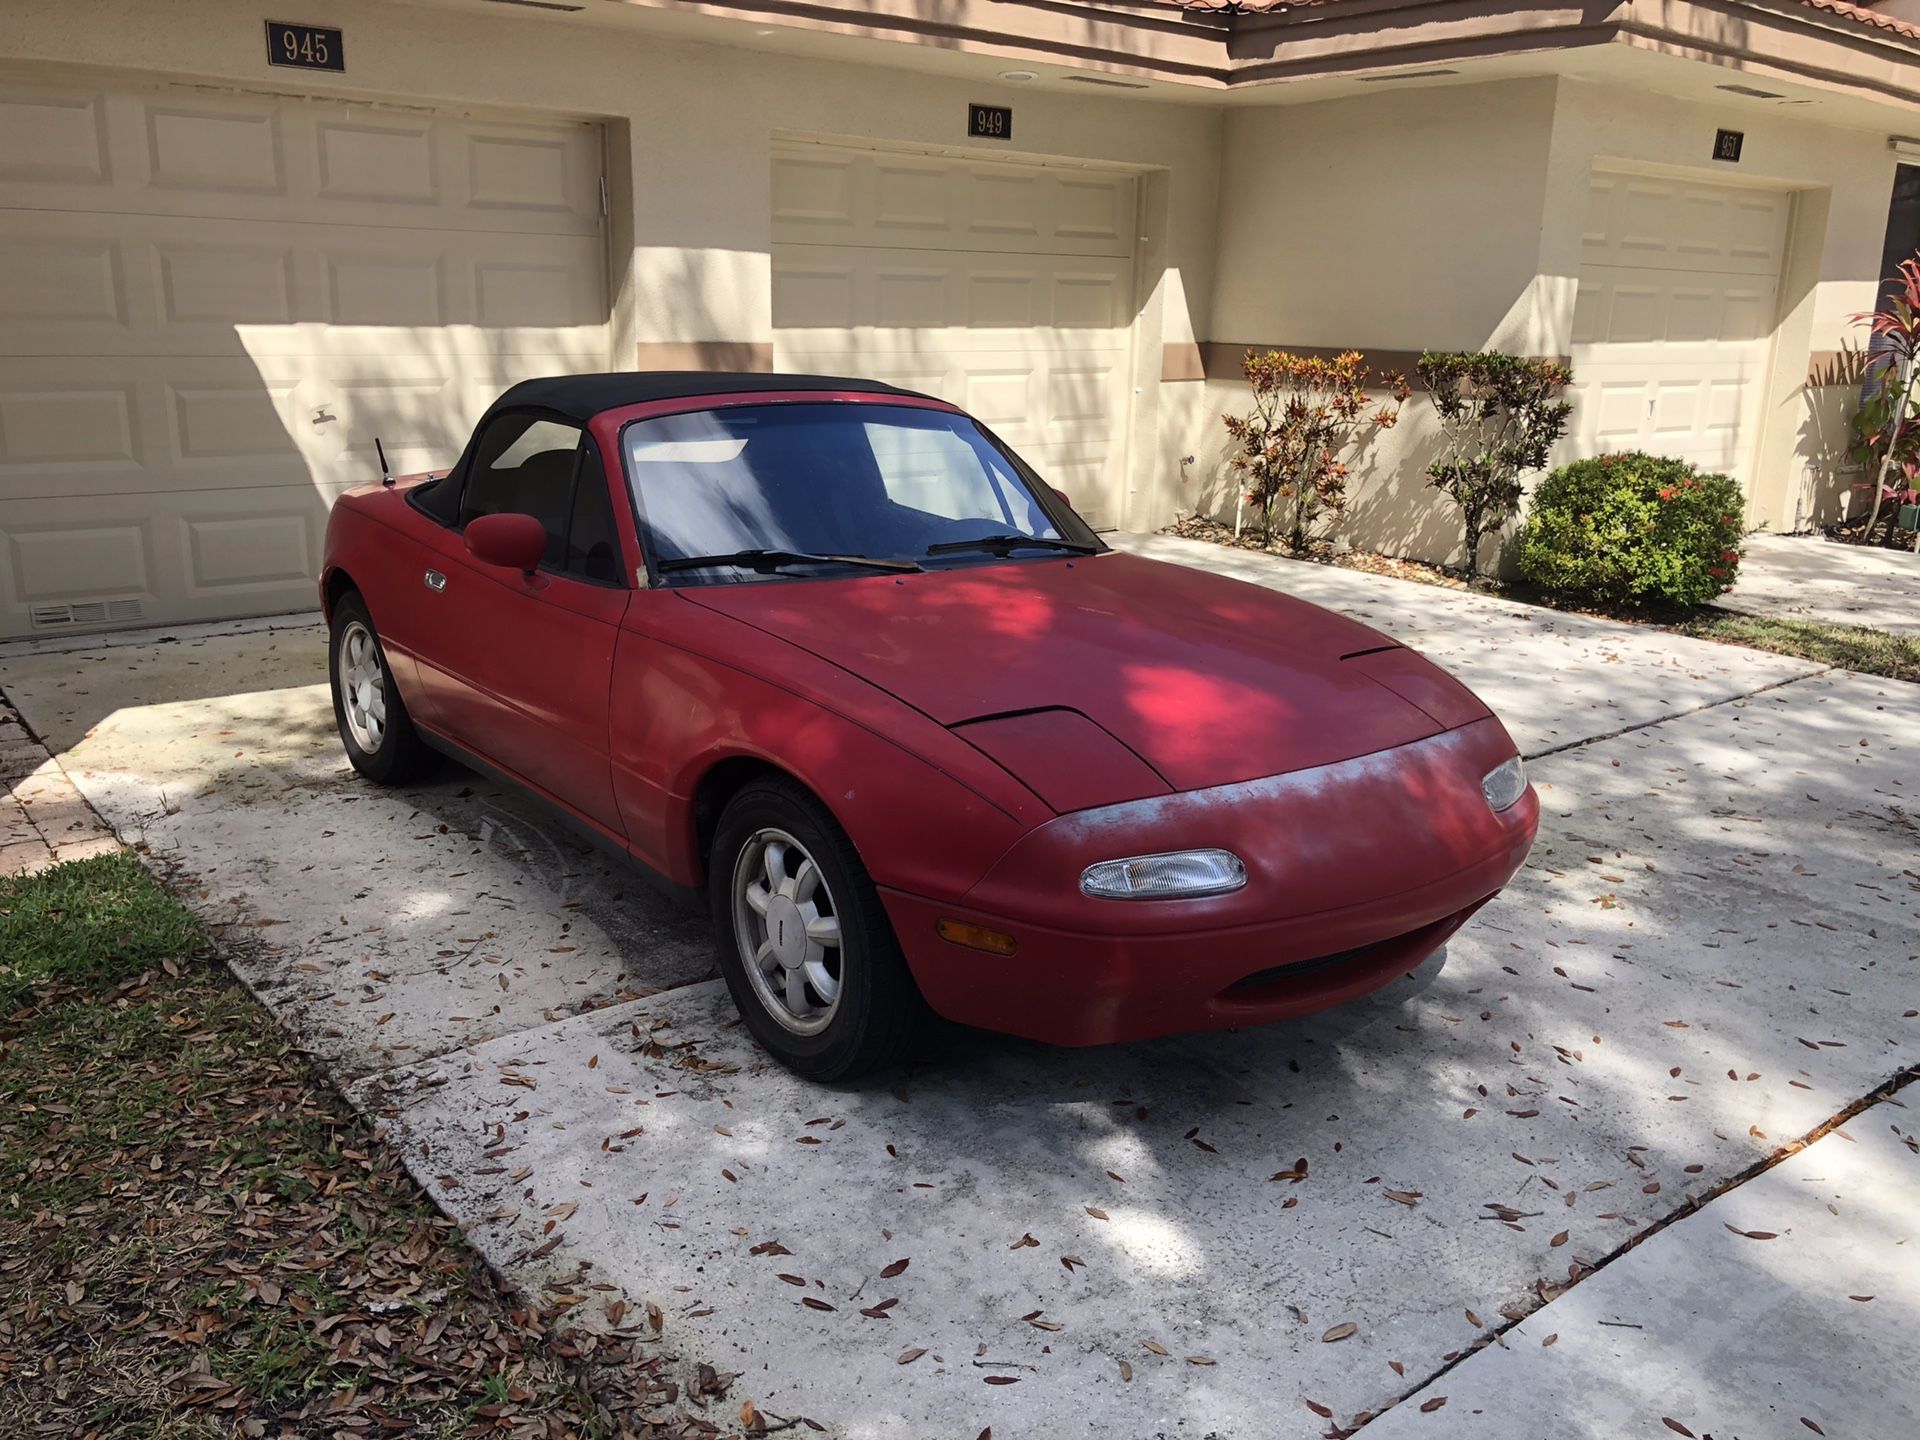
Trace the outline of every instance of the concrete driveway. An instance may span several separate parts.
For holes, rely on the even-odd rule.
[[[142,841],[226,934],[243,975],[403,1144],[417,1172],[491,1260],[518,1279],[570,1291],[601,1324],[610,1296],[659,1307],[663,1346],[741,1375],[733,1396],[847,1436],[1310,1436],[1334,1426],[1413,1434],[1602,1436],[1799,1434],[1803,1416],[1834,1437],[1920,1434],[1910,1375],[1920,1352],[1920,1121],[1882,1088],[1914,1067],[1920,996],[1920,691],[1752,652],[1358,574],[1159,538],[1129,544],[1328,603],[1419,644],[1495,704],[1528,754],[1544,800],[1542,838],[1524,874],[1434,961],[1362,1004],[1268,1029],[1079,1052],[947,1031],[901,1073],[831,1090],[792,1079],[755,1051],[712,973],[703,924],[666,909],[500,789],[459,771],[405,792],[379,793],[350,776],[331,731],[317,626],[0,660],[0,686],[124,838]]]

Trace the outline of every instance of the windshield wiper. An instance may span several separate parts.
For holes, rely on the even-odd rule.
[[[658,562],[655,568],[662,574],[705,568],[734,567],[766,571],[797,564],[832,563],[897,572],[919,571],[923,568],[912,560],[898,560],[846,554],[820,554],[777,549],[756,548],[721,554],[669,559]]]
[[[1008,534],[994,534],[967,539],[939,543],[928,547],[926,553],[930,556],[966,551],[979,550],[1005,556],[1015,548],[1049,548],[1076,554],[1094,554],[1099,552],[1099,546],[1055,538]]]

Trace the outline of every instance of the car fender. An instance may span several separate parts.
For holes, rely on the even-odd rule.
[[[611,696],[612,755],[615,789],[630,842],[639,857],[680,884],[703,885],[698,806],[702,780],[727,761],[751,760],[787,773],[819,797],[849,834],[876,883],[936,898],[961,896],[1023,835],[1055,813],[996,763],[936,723],[843,670],[763,633],[660,591],[636,597],[620,639]]]
[[[415,663],[417,651],[409,606],[419,603],[415,592],[424,597],[425,547],[380,511],[405,504],[398,491],[373,487],[370,493],[352,490],[338,499],[328,517],[319,585],[323,611],[331,621],[330,597],[337,577],[343,573],[360,594],[381,640],[381,647],[404,702],[417,719],[432,721]],[[406,511],[404,517],[426,525],[424,520]]]

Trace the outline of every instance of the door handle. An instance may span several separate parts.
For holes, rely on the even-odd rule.
[[[427,588],[436,593],[443,592],[446,586],[446,575],[436,570],[430,569],[425,572],[424,581]]]

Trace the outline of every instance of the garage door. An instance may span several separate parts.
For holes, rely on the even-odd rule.
[[[37,636],[79,626],[216,618],[311,607],[327,505],[341,489],[376,476],[375,435],[397,469],[448,463],[484,402],[511,380],[556,370],[604,367],[608,347],[599,132],[590,126],[448,118],[410,111],[172,87],[149,90],[0,86],[0,634]]]
[[[1593,177],[1578,287],[1572,362],[1578,388],[1570,432],[1583,455],[1635,449],[1687,459],[1705,470],[1731,474],[1746,485],[1770,347],[1788,219],[1788,197],[1782,193],[1599,171]]]
[[[1125,174],[805,145],[776,151],[773,178],[773,308],[776,368],[874,377],[952,400],[992,426],[1095,524],[1115,523],[1124,467],[1136,186]]]

